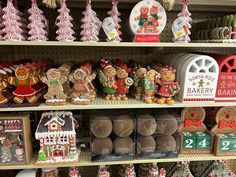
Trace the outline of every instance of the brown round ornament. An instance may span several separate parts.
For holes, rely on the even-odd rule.
[[[129,137],[124,137],[126,138],[117,138],[114,142],[114,152],[117,154],[126,154],[133,153],[134,151],[134,144],[133,140]]]
[[[173,136],[169,135],[166,135],[162,136],[158,136],[156,140],[157,140],[157,150],[163,152],[168,152],[175,151],[176,149],[176,142]]]
[[[142,152],[154,152],[156,148],[156,144],[155,139],[151,136],[138,136],[137,143],[138,149]]]
[[[166,135],[171,135],[175,133],[177,131],[178,125],[176,118],[172,115],[164,115],[159,117],[158,116],[157,123],[157,132],[156,132],[157,134]]]
[[[134,129],[134,122],[132,118],[130,116],[126,115],[120,115],[119,117],[118,115],[114,121],[113,126],[113,130],[116,135],[120,137],[127,137],[131,135]]]
[[[98,138],[103,138],[107,137],[111,134],[112,130],[112,121],[106,116],[97,116],[96,118],[92,120],[90,126],[90,130],[93,134],[95,136]]]
[[[113,148],[113,144],[110,138],[95,138],[92,143],[91,146],[91,152],[92,150],[93,154],[98,155],[107,155],[112,153]]]
[[[149,115],[143,115],[138,117],[138,126],[137,130],[140,135],[145,136],[150,136],[154,134],[156,130],[157,126],[156,120],[155,120],[153,116]]]

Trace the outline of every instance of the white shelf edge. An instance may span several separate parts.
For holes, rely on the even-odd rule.
[[[164,104],[162,105],[156,103],[152,104],[146,104],[145,102],[136,100],[131,98],[127,101],[108,101],[101,99],[103,98],[98,98],[90,105],[75,105],[68,103],[67,105],[61,106],[49,106],[44,103],[40,104],[39,106],[29,107],[14,107],[0,108],[0,112],[22,111],[38,111],[59,110],[83,110],[104,109],[128,109],[149,108],[175,108],[194,107],[215,107],[232,106],[236,106],[236,102],[196,102],[182,103],[176,102],[175,104],[171,105]]]
[[[79,162],[58,163],[49,163],[35,164],[35,159],[32,160],[30,164],[22,165],[10,165],[0,166],[0,170],[15,169],[31,169],[46,168],[50,166],[51,168],[56,167],[68,167],[79,166],[83,167],[88,166],[110,165],[130,164],[131,163],[135,164],[148,163],[152,163],[157,162],[155,163],[165,162],[169,162],[188,161],[207,161],[224,159],[225,160],[236,160],[236,156],[227,156],[219,157],[212,155],[214,154],[210,154],[204,155],[206,154],[186,155],[179,155],[181,156],[177,158],[157,159],[146,159],[140,160],[136,159],[134,160],[120,161],[100,162],[91,162],[91,157],[89,152],[82,152],[81,157],[81,161]]]
[[[38,41],[0,41],[0,46],[52,46],[77,47],[105,47],[174,47],[193,48],[236,48],[236,43],[177,43],[169,42],[151,43],[147,43],[127,42],[81,42],[77,41],[73,42],[69,42],[49,41],[42,42]]]

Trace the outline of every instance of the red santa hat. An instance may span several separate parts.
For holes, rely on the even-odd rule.
[[[117,58],[115,65],[115,66],[120,68],[124,70],[128,73],[132,70],[131,69],[127,67],[127,65],[122,61],[118,59]]]
[[[107,60],[103,59],[100,60],[101,66],[102,71],[103,70],[109,67],[112,67],[111,63]]]

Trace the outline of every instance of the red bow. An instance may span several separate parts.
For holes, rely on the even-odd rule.
[[[198,127],[202,126],[202,121],[201,120],[195,121],[189,120],[185,120],[184,125],[184,127],[194,126],[198,126]]]
[[[218,128],[223,128],[227,127],[236,128],[236,121],[229,122],[221,121],[220,121],[218,126],[220,127]]]

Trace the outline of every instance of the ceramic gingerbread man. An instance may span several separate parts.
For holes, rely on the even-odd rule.
[[[144,76],[145,76],[147,72],[146,68],[141,67],[139,68],[138,69],[134,71],[133,76],[135,91],[135,99],[140,100],[143,98],[144,92]]]
[[[98,73],[98,78],[101,84],[102,84],[102,89],[104,94],[105,93],[106,95],[105,100],[116,100],[115,93],[116,95],[117,85],[117,81],[115,75],[116,77],[116,70],[111,64],[108,60],[102,59],[101,62],[101,67]]]
[[[26,100],[30,103],[34,103],[37,101],[36,92],[31,86],[36,83],[37,83],[37,78],[30,76],[30,73],[28,68],[22,65],[21,65],[15,69],[15,77],[9,77],[8,80],[9,84],[15,85],[16,87],[16,88],[13,92],[13,97],[14,95],[13,101],[18,104],[20,104],[24,102],[24,100]]]
[[[175,74],[176,70],[174,68],[167,66],[160,70],[160,72],[159,72],[161,77],[159,82],[160,86],[160,88],[158,92],[158,95],[161,97],[156,101],[160,104],[164,104],[165,103],[169,104],[173,104],[176,102],[173,100],[173,96],[177,95],[179,93],[180,89],[179,85],[177,82],[173,82],[175,81]]]
[[[234,107],[221,107],[216,114],[216,124],[212,129],[211,131],[215,133],[221,134],[234,133],[236,132],[236,108]]]
[[[5,94],[4,96],[4,91],[8,86],[9,85],[7,81],[7,78],[8,76],[6,72],[3,68],[0,68],[0,105],[3,105],[9,102],[9,96],[8,98]]]
[[[129,91],[130,86],[133,85],[133,79],[129,77],[128,76],[131,69],[127,67],[127,66],[124,62],[120,60],[116,60],[115,66],[116,70],[117,84],[117,100],[128,100],[127,96],[126,95]]]
[[[144,101],[149,104],[153,103],[156,92],[156,91],[158,87],[158,81],[160,77],[160,75],[157,71],[150,69],[152,70],[149,70],[146,74],[144,78]]]
[[[65,76],[61,75],[60,71],[54,68],[51,68],[53,69],[49,69],[46,73],[46,76],[45,76],[41,78],[42,82],[43,82],[48,85],[48,90],[44,97],[46,99],[46,103],[50,105],[64,105],[66,102],[67,95],[64,93],[63,86],[63,82],[64,84],[67,80],[67,78]]]
[[[95,79],[96,75],[95,73],[88,75],[87,68],[84,66],[77,69],[69,76],[69,80],[74,84],[71,92],[72,102],[74,104],[90,104],[92,100],[91,99],[91,90],[89,84],[90,83]]]
[[[188,108],[184,108],[181,113],[182,122],[179,127],[179,131],[186,132],[202,132],[206,130],[208,130],[207,129],[203,122],[205,118],[205,110],[203,108],[199,107],[190,107]]]

